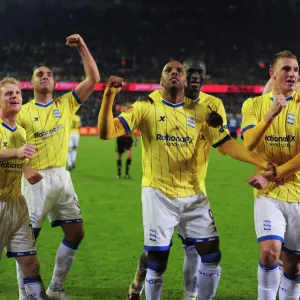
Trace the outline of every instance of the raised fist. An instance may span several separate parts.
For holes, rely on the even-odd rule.
[[[111,76],[108,81],[105,91],[106,94],[116,94],[120,92],[125,83],[124,82],[123,78],[116,76]]]

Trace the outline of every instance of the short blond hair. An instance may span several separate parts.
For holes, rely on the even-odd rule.
[[[7,84],[12,84],[17,85],[20,89],[20,86],[19,82],[16,78],[12,77],[6,77],[0,81],[0,89],[6,85]]]
[[[282,51],[274,55],[271,60],[270,64],[270,68],[273,69],[278,60],[282,58],[291,58],[297,60],[297,57],[291,52],[287,50],[283,50],[285,51]]]

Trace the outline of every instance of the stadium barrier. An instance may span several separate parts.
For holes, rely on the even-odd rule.
[[[79,134],[82,136],[98,136],[98,128],[96,127],[80,127],[79,130]],[[138,129],[136,132],[136,135],[140,136],[140,132]]]
[[[260,85],[237,85],[215,84],[207,84],[202,87],[200,91],[207,93],[239,93],[258,94],[262,94],[264,86]],[[161,88],[160,84],[148,83],[129,83],[124,86],[122,90],[130,92],[150,92]],[[56,90],[60,90],[67,91],[75,89],[79,82],[56,82]],[[32,90],[32,87],[29,81],[20,81],[21,89],[28,90]],[[107,83],[98,83],[94,91],[104,91]]]

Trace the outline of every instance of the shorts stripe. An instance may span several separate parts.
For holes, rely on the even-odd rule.
[[[287,247],[283,246],[282,249],[284,251],[291,254],[300,255],[300,251],[292,250],[288,249]]]
[[[277,235],[267,235],[265,236],[260,237],[257,239],[259,244],[261,242],[263,241],[270,240],[278,240],[282,242],[283,243],[285,243],[284,239],[281,237]]]
[[[84,221],[81,219],[73,219],[71,220],[55,220],[51,222],[51,227],[55,227],[59,226],[63,224],[68,224],[81,223]]]
[[[155,251],[166,251],[170,249],[171,245],[171,244],[167,246],[150,246],[144,245],[144,249],[150,251],[148,250],[152,251],[150,250]]]
[[[7,252],[7,256],[8,258],[17,257],[31,256],[36,255],[36,251],[27,251],[23,252]]]
[[[189,242],[195,243],[200,242],[206,242],[217,241],[219,240],[219,236],[212,236],[214,237],[200,238],[194,238],[188,237],[184,239],[184,242],[188,243]]]

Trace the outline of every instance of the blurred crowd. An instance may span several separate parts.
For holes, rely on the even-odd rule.
[[[46,65],[52,68],[57,81],[80,81],[84,75],[80,58],[76,50],[65,47],[65,37],[73,33],[81,34],[96,60],[101,74],[101,81],[105,81],[113,74],[124,77],[127,82],[158,82],[163,65],[171,59],[183,60],[190,56],[196,56],[207,64],[207,83],[254,84],[264,84],[268,78],[269,59],[277,52],[288,49],[296,54],[300,52],[300,46],[295,38],[299,29],[298,22],[298,8],[293,5],[293,1],[289,0],[283,6],[281,1],[231,1],[223,0],[218,5],[213,1],[205,1],[192,5],[168,5],[167,0],[164,5],[161,1],[147,1],[142,5],[134,5],[124,4],[128,1],[112,1],[114,5],[107,5],[98,10],[88,5],[75,9],[62,6],[59,1],[51,2],[44,6],[41,0],[39,7],[32,8],[11,3],[7,0],[5,9],[1,14],[1,23],[5,25],[5,30],[0,31],[1,44],[0,51],[0,77],[12,76],[29,81],[33,68],[40,65]],[[218,95],[224,101],[228,111],[234,113],[239,112],[245,95],[228,95]],[[83,124],[94,124],[101,99],[101,93],[95,94],[86,106],[91,106],[91,111],[83,106],[83,111],[88,110],[91,115],[85,118]],[[283,26],[284,22],[277,22],[277,15],[288,16],[288,26]],[[131,98],[136,98],[132,93]]]

